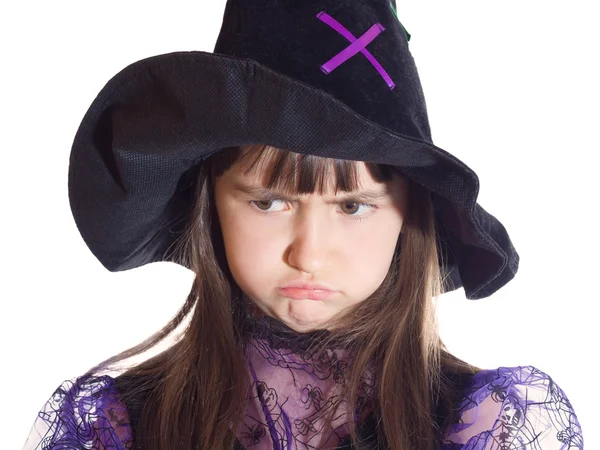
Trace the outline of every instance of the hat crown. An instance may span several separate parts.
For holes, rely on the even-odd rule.
[[[220,54],[253,60],[269,68],[331,94],[362,116],[396,133],[431,143],[431,135],[423,92],[414,60],[410,52],[406,33],[396,14],[394,3],[386,0],[229,0],[226,6],[221,29],[214,51]]]

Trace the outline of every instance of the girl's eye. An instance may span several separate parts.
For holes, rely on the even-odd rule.
[[[362,206],[368,206],[370,205],[364,204],[351,202],[341,203],[342,209],[342,210],[350,215],[354,215],[358,209]],[[344,211],[344,207],[345,208],[348,207],[348,211]]]
[[[279,200],[254,200],[256,201],[251,201],[250,203],[256,206],[262,213],[275,212],[273,211],[267,211],[269,203],[270,205]],[[264,206],[267,209],[263,209]]]
[[[378,208],[376,205],[363,203],[353,202],[344,202],[340,203],[342,210],[346,215],[351,216],[350,219],[355,220],[361,220],[365,218],[371,214],[365,214],[357,215],[356,213],[361,207],[365,207],[367,210],[374,210]],[[277,201],[284,203],[282,200],[274,199],[268,199],[266,200],[255,200],[248,202],[252,205],[262,214],[269,214],[269,213],[281,211],[282,210],[268,210],[270,205]]]

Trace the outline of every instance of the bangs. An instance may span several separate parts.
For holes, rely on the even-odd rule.
[[[217,153],[218,159],[213,166],[212,176],[219,176],[236,162],[242,164],[244,175],[260,174],[267,179],[265,187],[290,195],[312,194],[316,192],[322,196],[330,187],[336,195],[339,192],[352,192],[360,189],[358,167],[359,161],[329,158],[297,153],[262,144],[253,144],[225,150]],[[394,176],[394,167],[375,163],[365,162],[365,167],[374,180],[379,183],[390,181]]]

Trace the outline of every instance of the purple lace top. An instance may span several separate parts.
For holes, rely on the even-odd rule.
[[[473,382],[460,404],[461,419],[445,433],[442,448],[446,450],[523,449],[583,449],[583,438],[581,428],[571,404],[563,391],[548,375],[532,366],[519,367],[504,367],[479,373],[473,377]],[[119,400],[119,393],[112,377],[106,375],[93,378],[76,378],[64,381],[56,390],[38,413],[23,450],[78,449],[134,449],[127,408]],[[265,406],[252,403],[248,419],[236,434],[246,449],[277,449],[300,448],[297,440],[316,433],[310,422],[314,412],[327,407],[318,388],[309,384],[294,397],[282,400],[275,388],[267,385],[259,388],[267,391]],[[288,404],[306,406],[306,414],[301,414],[302,408],[296,408],[293,415],[284,413]],[[278,437],[284,437],[285,446],[273,445],[273,437],[281,441]]]
[[[278,328],[272,318],[253,322],[252,335],[247,344],[248,375],[252,381],[244,422],[235,431],[238,448],[250,450],[314,449],[324,435],[327,448],[336,448],[348,437],[346,410],[338,414],[332,426],[326,429],[323,420],[345,380],[344,372],[349,362],[349,356],[338,350],[327,351],[327,355],[314,359],[305,358],[303,350],[306,339],[290,343],[298,335],[288,329]],[[469,379],[458,404],[458,419],[443,432],[440,448],[444,450],[533,449],[540,450],[583,449],[582,431],[574,410],[565,393],[547,374],[531,365],[484,370]],[[23,450],[78,449],[134,449],[133,416],[120,398],[119,386],[113,376],[79,376],[62,382],[38,413]],[[361,399],[368,399],[373,382],[369,372],[363,376]],[[363,420],[369,412],[367,401],[359,402],[358,415]]]

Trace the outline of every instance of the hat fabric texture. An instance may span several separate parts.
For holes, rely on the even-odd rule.
[[[123,271],[159,261],[173,261],[172,246],[182,232],[192,204],[195,177],[203,160],[222,149],[240,145],[262,143],[304,154],[396,165],[402,173],[432,192],[440,258],[450,272],[442,292],[464,287],[467,299],[487,298],[515,277],[520,259],[503,225],[476,202],[480,183],[474,171],[447,151],[433,145],[422,86],[409,46],[410,35],[399,20],[392,0],[230,0],[226,3],[222,26],[214,52],[181,51],[146,58],[129,65],[109,80],[89,107],[74,138],[69,163],[69,201],[77,227],[90,250],[109,271]]]

